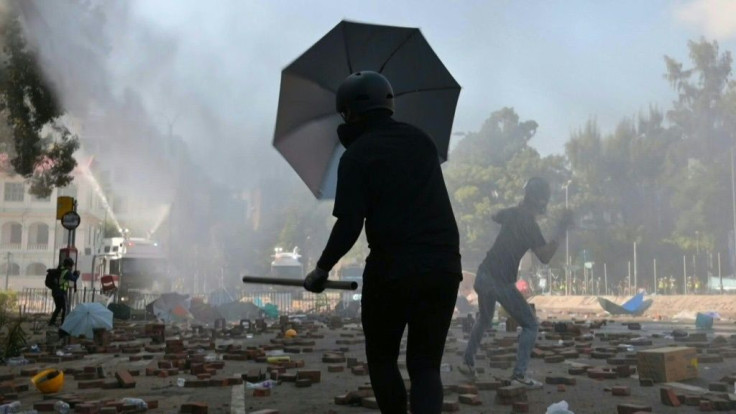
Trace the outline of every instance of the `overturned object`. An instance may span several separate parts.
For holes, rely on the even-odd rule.
[[[38,390],[45,394],[57,393],[61,390],[64,384],[64,375],[62,371],[55,369],[47,369],[39,373],[32,378],[31,381]]]
[[[652,305],[653,301],[652,299],[644,300],[644,292],[643,292],[636,295],[622,305],[618,305],[604,298],[600,297],[597,298],[602,308],[609,313],[613,315],[625,315],[640,316]]]

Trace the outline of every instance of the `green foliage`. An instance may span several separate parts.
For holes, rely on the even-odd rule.
[[[43,75],[39,62],[27,47],[19,18],[14,17],[2,25],[3,31],[2,36],[5,42],[2,62],[0,66],[0,115],[5,118],[13,139],[12,157],[9,161],[15,171],[31,182],[30,192],[40,197],[48,197],[54,187],[63,187],[72,181],[71,173],[76,164],[73,154],[79,147],[78,138],[69,132],[58,119],[64,113],[57,97]]]
[[[0,332],[4,333],[0,344],[2,352],[2,356],[5,360],[10,357],[19,356],[27,344],[27,334],[22,326],[26,319],[21,316],[17,309],[17,296],[15,292],[4,292],[0,294]],[[17,316],[14,314],[18,312]]]

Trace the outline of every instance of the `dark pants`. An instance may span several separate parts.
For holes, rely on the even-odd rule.
[[[366,353],[369,373],[376,400],[382,413],[407,413],[407,392],[397,362],[404,328],[408,325],[408,337],[406,355],[406,363],[411,383],[410,405],[412,413],[433,414],[441,412],[443,400],[443,388],[440,375],[440,368],[446,337],[449,329],[458,291],[460,275],[443,273],[439,274],[423,274],[391,281],[365,281],[362,296],[362,320],[366,341]]]
[[[66,293],[61,290],[53,290],[52,293],[52,297],[54,301],[55,308],[50,320],[48,324],[54,324],[56,320],[59,313],[61,313],[61,320],[60,324],[63,324],[66,314]]]

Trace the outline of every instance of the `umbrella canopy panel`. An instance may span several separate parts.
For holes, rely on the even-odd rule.
[[[336,128],[342,121],[335,108],[335,94],[342,81],[352,73],[363,70],[379,71],[392,83],[395,97],[395,119],[412,124],[422,129],[432,137],[438,149],[441,162],[446,160],[454,115],[460,87],[429,45],[418,29],[358,23],[342,21],[313,46],[282,71],[278,111],[273,144],[300,176],[318,198],[334,197],[337,163],[343,149],[336,134]]]
[[[61,328],[71,336],[78,337],[83,335],[88,339],[93,339],[93,329],[102,328],[109,330],[113,330],[113,313],[102,304],[95,302],[89,303],[80,303],[67,315]]]

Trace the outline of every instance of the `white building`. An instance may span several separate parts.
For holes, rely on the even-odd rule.
[[[92,250],[96,240],[100,240],[105,211],[101,197],[95,190],[86,177],[79,173],[77,168],[73,183],[61,189],[55,189],[49,198],[40,199],[28,193],[29,185],[24,182],[22,176],[0,173],[0,289],[20,290],[25,287],[43,287],[47,268],[58,266],[58,250],[67,245],[68,233],[56,219],[56,201],[58,196],[64,195],[74,197],[77,201],[77,211],[81,218],[81,223],[76,231],[74,243],[80,255],[84,254],[86,248]]]

